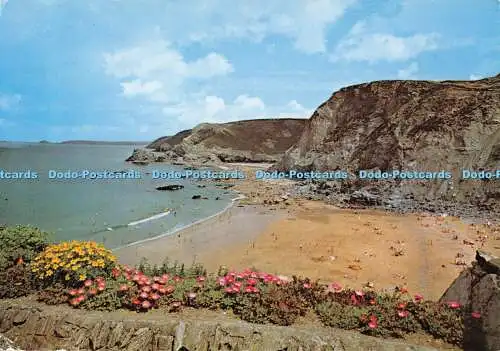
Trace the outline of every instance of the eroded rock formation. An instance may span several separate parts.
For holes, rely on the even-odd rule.
[[[350,182],[342,181],[344,190],[383,193],[400,201],[407,199],[432,201],[441,199],[449,202],[471,204],[483,208],[498,207],[500,202],[500,179],[480,180],[462,180],[461,169],[483,170],[500,170],[500,75],[491,78],[474,81],[379,81],[347,87],[335,93],[317,109],[307,123],[300,139],[273,168],[279,170],[315,170],[324,171],[345,170],[356,176],[359,170],[451,171],[453,179],[384,181],[364,180]]]
[[[190,130],[180,132],[173,136],[159,138],[146,147],[161,153],[166,161],[181,163],[234,162],[275,162],[281,158],[286,150],[297,141],[303,130],[306,120],[302,119],[258,119],[216,124],[203,123]],[[133,154],[128,161],[136,160],[143,156],[145,152]]]

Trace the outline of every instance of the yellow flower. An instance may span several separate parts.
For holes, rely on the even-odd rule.
[[[86,279],[86,275],[84,274],[80,274],[79,279],[80,281],[84,281]]]

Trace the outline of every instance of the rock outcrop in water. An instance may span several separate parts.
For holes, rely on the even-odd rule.
[[[306,119],[258,119],[216,124],[203,123],[192,129],[180,132],[173,136],[159,138],[146,147],[152,149],[166,161],[181,163],[234,162],[253,162],[272,163],[277,161],[283,156],[284,152],[296,142],[302,133]],[[127,161],[159,158],[151,151],[143,150],[134,153]]]
[[[484,170],[500,170],[500,75],[491,78],[474,81],[379,81],[347,87],[335,93],[313,113],[298,141],[272,169],[279,170],[344,170],[356,175],[361,170],[451,171],[453,179],[381,181],[365,180],[342,181],[320,186],[326,187],[327,193],[351,193],[357,190],[357,199],[350,196],[346,200],[377,203],[389,202],[398,206],[405,202],[442,201],[449,203],[468,204],[489,210],[500,207],[500,179],[480,180],[461,180],[461,169]]]

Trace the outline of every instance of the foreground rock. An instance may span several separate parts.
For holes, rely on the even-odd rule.
[[[465,346],[465,350],[476,351],[500,351],[500,259],[478,250],[476,257],[476,261],[471,268],[464,270],[439,300],[443,302],[456,301],[465,306],[467,310],[480,313],[481,317],[480,319],[469,318],[466,322],[466,332],[464,336]]]
[[[343,170],[351,175],[350,180],[339,180],[330,185],[331,198],[338,198],[337,193],[346,194],[345,203],[382,204],[400,207],[428,204],[441,201],[445,204],[471,205],[475,208],[488,211],[500,209],[500,188],[497,180],[462,180],[462,170],[500,170],[500,75],[491,78],[474,81],[380,81],[347,87],[337,92],[317,109],[309,120],[299,140],[272,169],[281,170],[309,170],[328,171]],[[362,180],[356,179],[359,170],[394,170],[441,172],[451,171],[452,179],[418,180]]]
[[[186,163],[197,164],[227,162],[239,162],[270,163],[278,161],[283,155],[286,150],[296,142],[304,129],[306,119],[259,119],[216,124],[203,123],[192,129],[180,132],[173,136],[159,138],[146,147],[160,153],[166,161],[182,164]],[[130,157],[134,159],[147,156],[138,153]]]
[[[40,305],[26,306],[0,301],[0,332],[17,342],[21,348],[33,350],[52,350],[56,348],[63,348],[67,350],[128,350],[147,351],[242,350],[276,351],[289,350],[321,350],[354,351],[364,350],[379,351],[416,351],[435,350],[429,348],[409,345],[403,342],[375,338],[352,332],[322,328],[280,327],[276,326],[256,325],[228,319],[221,320],[183,319],[173,314],[156,314],[152,316],[143,315],[138,318],[137,314],[120,315],[116,313],[101,314],[89,312],[75,311],[68,308],[42,309]]]

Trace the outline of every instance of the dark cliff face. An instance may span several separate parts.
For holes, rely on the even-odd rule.
[[[204,161],[208,160],[230,162],[274,162],[280,159],[284,153],[288,149],[298,140],[304,128],[307,119],[258,119],[216,124],[201,124],[192,129],[180,132],[173,136],[159,138],[147,147],[161,152],[165,152],[166,160],[177,160],[181,157],[183,161]]]
[[[319,107],[308,121],[300,139],[273,168],[283,170],[297,169],[308,170],[333,170],[340,169],[355,172],[362,169],[374,169],[387,170],[398,169],[427,171],[454,170],[454,180],[450,182],[428,182],[422,188],[425,195],[450,197],[464,200],[472,196],[500,196],[500,180],[484,182],[458,181],[462,169],[500,169],[500,76],[476,81],[380,81],[343,88]],[[404,192],[414,193],[415,187]]]

